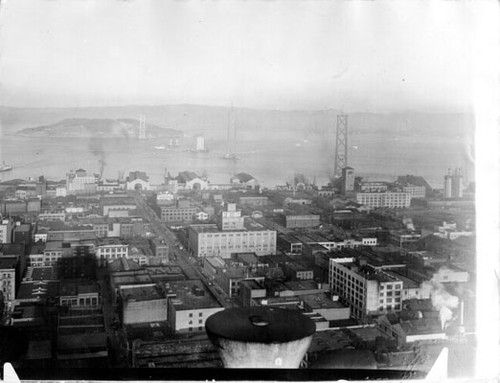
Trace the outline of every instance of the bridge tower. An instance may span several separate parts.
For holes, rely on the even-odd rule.
[[[146,139],[146,116],[142,114],[140,115],[139,124],[139,139],[141,140]]]
[[[337,115],[336,138],[335,149],[335,159],[334,176],[339,178],[342,174],[342,169],[348,166],[348,116],[342,113],[339,115]]]

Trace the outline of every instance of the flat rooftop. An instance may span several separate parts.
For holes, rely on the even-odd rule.
[[[351,270],[355,271],[357,274],[362,276],[368,280],[375,280],[381,283],[388,282],[395,282],[401,279],[390,275],[385,272],[380,271],[364,266],[360,266],[355,263],[342,263],[342,266],[344,266]]]
[[[145,273],[143,270],[137,270],[141,273],[131,273],[127,275],[113,274],[112,278],[116,286],[127,285],[139,284],[144,283],[153,283],[150,275]]]
[[[55,270],[52,266],[41,266],[37,267],[32,267],[31,278],[35,281],[48,280],[55,279],[56,275]]]
[[[18,262],[18,258],[16,257],[0,257],[0,269],[14,269],[16,266]]]
[[[164,294],[157,288],[154,286],[142,286],[138,287],[133,287],[119,290],[124,301],[130,301],[128,302],[136,301],[140,301],[159,300],[165,298]]]
[[[384,272],[402,281],[403,283],[403,288],[418,288],[420,285],[415,281],[405,276],[395,272],[388,270],[384,270]]]
[[[29,282],[22,282],[16,295],[16,299],[21,300],[31,300],[35,299],[40,300],[51,297],[57,297],[59,294],[59,282],[53,281],[43,281],[45,282],[37,281]]]
[[[334,301],[325,293],[320,293],[318,294],[313,294],[301,295],[299,298],[307,305],[313,310],[324,309],[344,309],[348,307],[344,305],[338,301]]]
[[[99,293],[99,285],[96,283],[90,283],[82,281],[73,281],[69,282],[65,281],[60,284],[60,296],[75,296],[80,294],[84,294]]]
[[[170,299],[176,310],[187,310],[209,308],[217,308],[222,307],[208,289],[203,284],[200,280],[189,280],[187,281],[177,281],[169,283],[167,289],[169,294],[176,294],[175,298]]]
[[[227,230],[223,231],[218,229],[215,225],[211,224],[203,225],[191,225],[191,229],[197,233],[232,233],[236,232],[255,231],[273,231],[266,228],[261,224],[250,218],[245,217],[244,222],[244,229],[238,230]]]

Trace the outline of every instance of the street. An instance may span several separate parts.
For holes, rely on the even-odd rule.
[[[146,202],[140,195],[134,195],[139,211],[144,219],[150,222],[153,233],[157,238],[165,241],[169,247],[169,258],[173,265],[179,266],[188,279],[197,280],[201,280],[206,287],[212,293],[219,303],[225,307],[233,307],[234,305],[229,296],[221,289],[215,286],[201,273],[200,268],[195,257],[191,256],[186,248],[181,250],[178,246],[179,242],[176,236],[158,217],[156,213]],[[176,260],[173,263],[172,258]]]

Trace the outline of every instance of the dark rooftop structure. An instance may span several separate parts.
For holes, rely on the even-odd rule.
[[[312,320],[298,312],[289,310],[265,307],[246,307],[242,308],[233,308],[224,310],[209,317],[206,322],[206,329],[210,338],[220,338],[244,342],[257,343],[284,343],[305,338],[313,335],[316,329]]]
[[[0,269],[15,269],[17,265],[18,261],[18,258],[16,257],[0,257]]]

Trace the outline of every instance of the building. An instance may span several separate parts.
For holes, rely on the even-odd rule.
[[[0,257],[0,290],[3,294],[4,299],[7,304],[12,304],[16,297],[15,293],[20,276],[18,271],[19,269],[19,257]]]
[[[395,246],[403,248],[407,248],[408,246],[417,242],[422,238],[421,234],[417,232],[408,230],[391,230],[389,239],[391,244],[395,245]]]
[[[365,181],[360,183],[360,191],[363,193],[383,193],[388,191],[388,186],[386,182],[372,181]]]
[[[167,206],[160,206],[160,218],[162,222],[191,222],[198,210],[196,207],[190,206],[189,200],[177,200],[177,206],[173,207]]]
[[[266,196],[240,196],[238,199],[238,203],[239,205],[255,207],[267,206],[268,204],[268,197]]]
[[[409,193],[411,198],[425,198],[426,196],[426,187],[424,186],[408,185],[406,185],[402,187],[402,191],[405,193]]]
[[[217,301],[213,295],[205,287],[201,281],[197,280],[190,280],[188,281],[170,282],[166,293],[170,297],[168,300],[168,319],[171,329],[177,333],[204,332],[205,320],[212,315],[224,309]]]
[[[156,204],[159,205],[169,205],[173,203],[174,199],[174,195],[172,192],[168,191],[164,191],[162,192],[158,192],[156,195]]]
[[[151,249],[155,257],[167,259],[169,255],[169,247],[167,243],[166,244],[164,240],[157,239],[159,238],[155,238],[150,240]]]
[[[231,254],[252,252],[258,255],[276,254],[276,231],[266,229],[260,224],[247,217],[244,222],[244,230],[230,230],[224,231],[218,230],[217,226],[212,224],[196,225],[191,225],[188,232],[189,250],[197,257],[204,257],[219,256],[223,258],[231,258]]]
[[[442,328],[439,319],[435,318],[421,318],[409,320],[401,320],[396,314],[390,314],[386,315],[383,315],[377,319],[377,327],[386,335],[395,339],[400,347],[409,343],[421,341],[430,341],[445,340],[447,339],[445,331]]]
[[[239,296],[243,306],[251,306],[254,299],[258,300],[266,298],[266,289],[264,285],[258,281],[252,279],[250,280],[244,280],[240,282],[239,287]]]
[[[32,228],[30,224],[23,224],[19,225],[16,225],[13,232],[13,243],[23,244],[27,246],[31,244],[32,240]]]
[[[231,297],[237,296],[239,292],[240,282],[247,280],[253,280],[264,281],[264,274],[259,269],[250,267],[241,262],[230,260],[225,260],[219,257],[207,257],[203,259],[203,269],[205,274],[209,279],[214,281],[217,285]]]
[[[285,275],[286,275],[293,280],[312,280],[314,276],[312,268],[306,266],[301,264],[295,263],[289,263],[285,268]]]
[[[167,300],[163,291],[156,284],[148,284],[150,285],[132,286],[123,287],[120,291],[120,298],[122,309],[122,320],[125,325],[131,324],[146,323],[161,322],[167,320]]]
[[[102,216],[111,216],[113,212],[117,211],[126,213],[125,216],[128,216],[128,212],[137,208],[135,200],[133,198],[125,197],[106,197],[100,199],[100,206],[102,210]]]
[[[422,228],[422,238],[431,235],[442,238],[447,239],[454,240],[461,237],[470,237],[474,235],[474,231],[462,230],[458,230],[456,223],[450,223],[444,222],[440,225],[430,225],[426,227]]]
[[[126,185],[126,190],[138,190],[140,191],[151,190],[151,186],[149,180],[149,178],[145,172],[137,171],[132,171],[134,172],[130,172],[128,178],[127,176]]]
[[[65,209],[61,208],[57,209],[43,209],[38,215],[38,219],[41,221],[65,221],[66,217],[66,213]]]
[[[188,171],[182,171],[178,175],[173,181],[175,181],[176,188],[173,188],[175,193],[177,188],[181,190],[206,190],[208,187],[208,180],[204,177],[199,177],[196,173]],[[172,178],[167,176],[166,181],[171,185]]]
[[[356,194],[356,199],[358,203],[374,208],[386,207],[387,208],[409,208],[411,201],[411,196],[409,193],[399,192],[370,193],[365,193],[361,192]]]
[[[241,216],[241,211],[236,210],[236,204],[230,203],[227,206],[226,211],[223,211],[221,215],[220,227],[222,231],[233,230],[244,230],[244,217]]]
[[[0,243],[11,243],[12,241],[12,235],[15,225],[14,221],[11,219],[4,219],[1,221],[0,228]]]
[[[338,296],[341,301],[347,304],[351,307],[351,313],[354,317],[362,320],[368,316],[377,316],[389,312],[396,312],[402,310],[402,297],[403,283],[400,279],[388,274],[381,270],[377,270],[360,262],[339,262],[335,259],[330,259],[330,267],[329,280],[332,296]]]
[[[79,169],[75,171],[72,170],[66,174],[66,185],[67,193],[72,194],[83,194],[88,193],[90,194],[96,191],[96,183],[97,181],[95,175],[87,175],[87,172],[83,169]]]
[[[80,280],[65,280],[60,283],[59,304],[62,306],[69,306],[72,308],[97,308],[101,306],[99,285],[96,283],[91,283]]]
[[[18,216],[23,214],[27,212],[27,205],[26,201],[22,200],[7,200],[2,203],[2,210],[1,212],[3,216]]]
[[[63,254],[67,256],[72,256],[72,250],[69,243],[64,242],[60,241],[51,241],[46,243],[45,249],[43,251],[43,263],[44,264],[40,265],[38,261],[40,256],[33,257],[33,260],[30,253],[31,266],[54,266],[57,265],[58,261],[63,257]]]
[[[309,228],[318,227],[320,224],[320,215],[310,214],[285,214],[285,227],[293,229],[294,228]]]
[[[104,266],[109,262],[117,259],[123,257],[127,258],[129,254],[129,246],[116,239],[108,238],[106,239],[102,239],[96,249],[96,255],[99,265]]]
[[[463,188],[464,190],[463,181],[463,177],[461,169],[455,169],[453,174],[450,168],[447,175],[445,175],[444,190],[444,197],[448,199],[459,198],[463,198]]]
[[[205,151],[205,140],[203,136],[197,136],[196,139],[196,145],[195,150],[198,151]]]
[[[209,214],[203,211],[199,211],[201,212],[197,212],[195,215],[196,220],[201,221],[207,221],[209,218]]]
[[[257,181],[254,177],[249,174],[245,173],[242,172],[235,175],[230,179],[231,184],[234,184],[246,187],[248,189],[255,189],[259,186]]]
[[[344,195],[346,194],[354,191],[355,177],[354,169],[350,167],[346,167],[342,169],[342,192]]]

